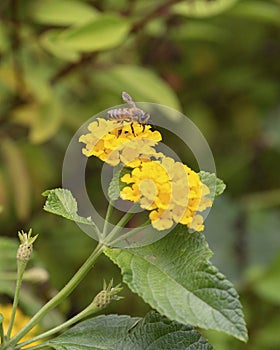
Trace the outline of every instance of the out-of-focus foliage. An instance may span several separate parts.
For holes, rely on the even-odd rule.
[[[140,0],[94,0],[1,0],[0,5],[0,219],[1,235],[14,237],[18,230],[32,226],[35,233],[41,234],[37,244],[38,254],[51,272],[50,285],[57,288],[62,286],[92,248],[94,242],[78,230],[75,225],[42,211],[43,201],[42,192],[48,188],[60,186],[62,161],[69,141],[81,124],[94,114],[120,103],[121,90],[128,91],[136,101],[147,101],[161,103],[182,111],[197,124],[207,139],[215,157],[218,174],[227,184],[227,194],[218,199],[207,220],[205,233],[215,254],[212,261],[230,280],[234,279],[245,306],[250,339],[247,345],[221,335],[211,333],[211,341],[215,349],[250,350],[279,349],[280,305],[279,299],[280,205],[279,163],[280,149],[280,64],[280,0],[190,0],[178,1],[158,0],[154,1]],[[87,172],[88,190],[102,214],[106,205],[97,174],[100,168],[98,161],[88,161]],[[100,287],[93,279],[94,274],[87,279],[79,291],[61,311],[70,313],[81,307]],[[130,299],[120,302],[113,311],[142,315],[148,308],[125,292]],[[107,260],[102,258],[97,267],[104,278],[110,279],[118,270]],[[41,296],[47,298],[52,291],[48,284]],[[174,148],[181,155],[183,150]]]

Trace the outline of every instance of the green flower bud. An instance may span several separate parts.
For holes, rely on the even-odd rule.
[[[122,297],[117,295],[122,289],[119,284],[115,287],[111,287],[113,286],[113,280],[111,280],[108,285],[109,286],[106,286],[106,282],[104,280],[103,286],[103,290],[97,294],[93,301],[93,303],[96,307],[101,309],[107,306],[113,300],[118,300],[122,299]]]
[[[36,239],[39,236],[37,235],[31,238],[32,230],[31,228],[28,233],[28,234],[23,231],[19,232],[18,233],[19,238],[21,243],[17,251],[17,259],[20,261],[28,262],[31,256],[33,248],[33,244]]]

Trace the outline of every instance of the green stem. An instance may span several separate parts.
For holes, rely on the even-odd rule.
[[[5,340],[4,337],[3,322],[4,318],[2,314],[0,314],[0,344],[3,344]]]
[[[87,306],[84,310],[79,313],[72,318],[54,328],[47,331],[26,341],[15,346],[15,349],[21,349],[22,347],[39,340],[41,340],[50,336],[56,333],[60,332],[64,330],[73,324],[78,322],[88,316],[100,311],[100,308],[99,308],[91,303],[91,304]]]
[[[86,261],[80,268],[68,283],[48,302],[39,310],[21,330],[12,338],[6,343],[2,350],[6,349],[10,346],[15,346],[16,343],[36,325],[46,314],[54,308],[66,298],[77,286],[86,275],[92,267],[98,256],[102,253],[105,248],[103,244],[99,243],[88,259]]]
[[[17,262],[17,280],[16,285],[14,298],[13,303],[12,314],[11,312],[10,320],[6,337],[8,341],[10,338],[14,322],[17,309],[19,300],[20,290],[22,282],[23,274],[25,270],[27,263],[27,261],[19,260]]]
[[[102,238],[103,240],[105,236],[106,238],[109,223],[109,219],[111,216],[113,210],[113,206],[111,200],[108,205],[108,206],[105,219],[104,225],[102,233]]]
[[[121,241],[132,236],[143,229],[146,225],[147,224],[151,221],[149,220],[147,220],[144,224],[140,226],[130,230],[130,231],[121,236],[110,242],[110,245],[114,245],[120,241]]]
[[[135,213],[130,212],[126,212],[120,220],[115,226],[112,230],[108,236],[105,236],[105,241],[104,241],[106,245],[111,245],[111,241],[125,226],[134,215]]]

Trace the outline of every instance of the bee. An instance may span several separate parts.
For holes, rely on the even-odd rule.
[[[126,92],[122,92],[122,98],[124,102],[128,104],[129,108],[118,108],[107,111],[109,120],[113,120],[117,122],[121,125],[123,125],[126,123],[130,123],[131,129],[134,136],[135,136],[133,125],[134,122],[137,122],[143,126],[143,132],[145,129],[145,125],[150,118],[150,115],[141,109],[137,107],[131,96]],[[119,134],[120,135],[122,131],[120,129]]]

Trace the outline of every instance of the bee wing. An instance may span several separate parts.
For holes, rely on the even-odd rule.
[[[135,103],[130,95],[126,92],[122,92],[122,97],[123,101],[127,103],[130,106],[134,108],[136,108],[136,107]]]

